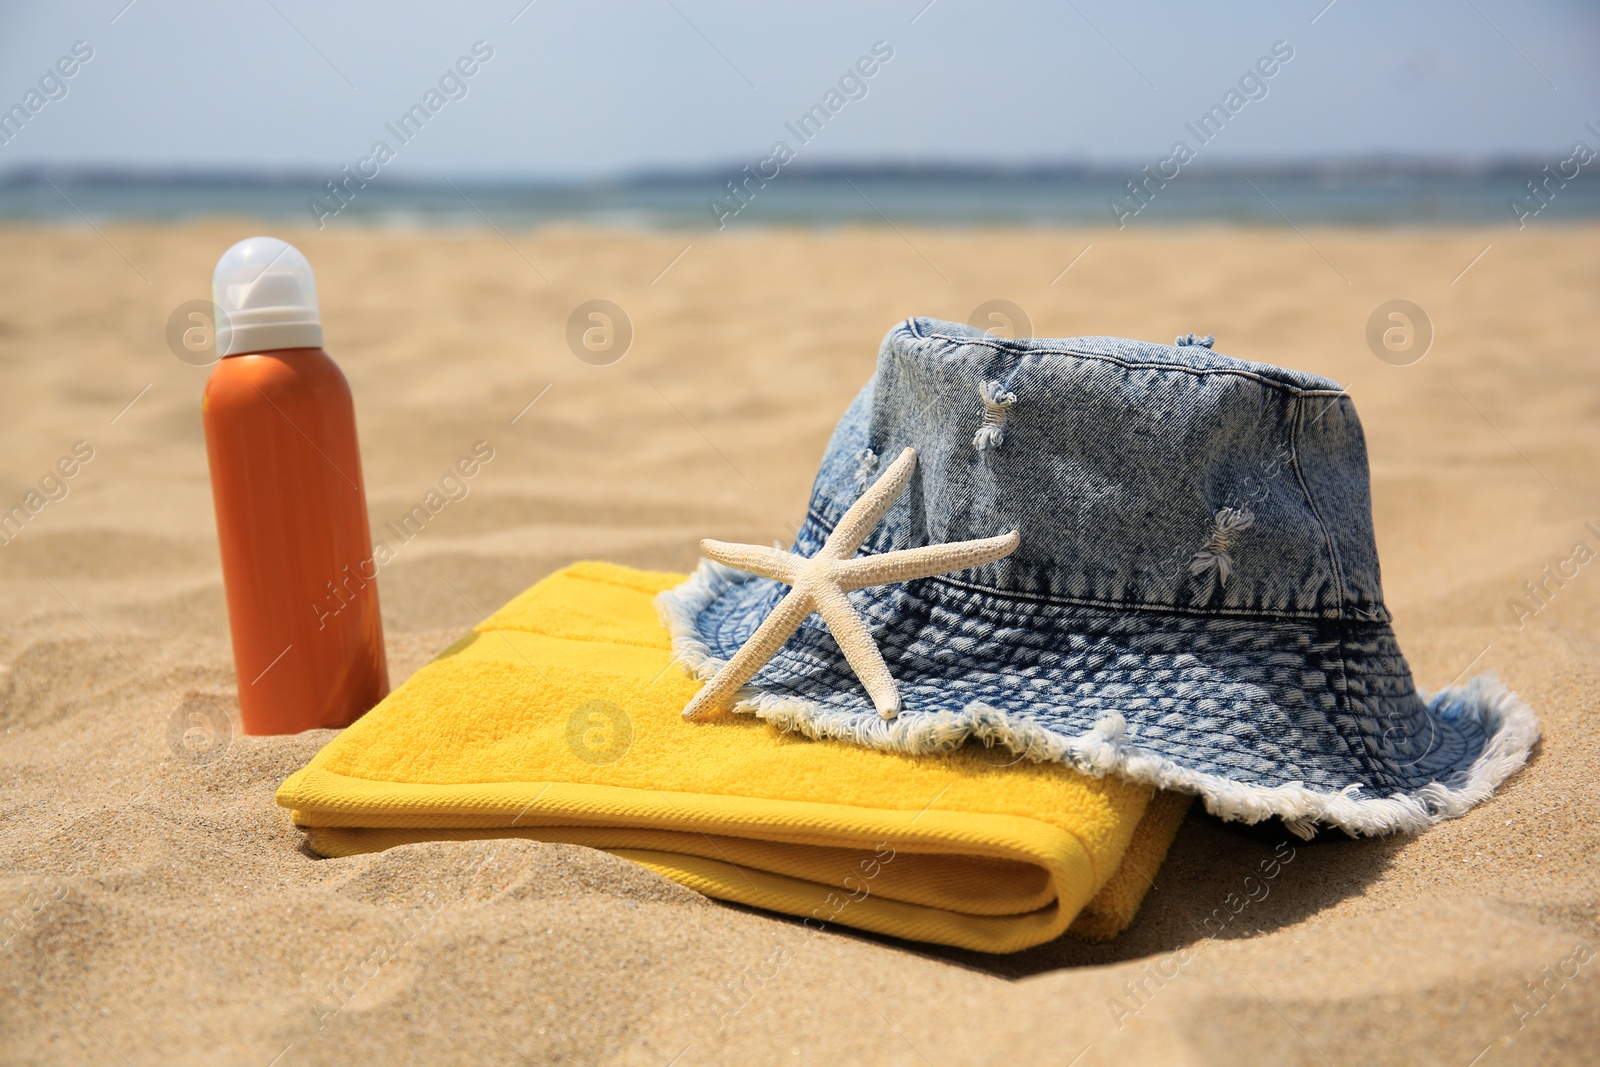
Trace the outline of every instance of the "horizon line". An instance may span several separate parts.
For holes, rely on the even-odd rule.
[[[1184,171],[1194,177],[1317,177],[1324,178],[1521,176],[1539,171],[1544,157],[1513,154],[1466,156],[1372,153],[1368,154],[1198,163]],[[22,163],[0,170],[0,187],[37,185],[52,181],[77,185],[228,185],[263,188],[323,184],[327,174],[309,166],[272,167],[235,166]],[[784,175],[797,180],[830,181],[883,178],[922,180],[1099,180],[1136,178],[1145,163],[1062,159],[1005,164],[943,160],[892,160],[797,164],[784,168]],[[468,175],[443,171],[415,177],[393,176],[385,185],[420,187],[446,186],[452,181],[474,187],[514,186],[568,189],[720,183],[739,176],[745,163],[710,165],[645,167],[587,176],[556,176],[514,172]]]

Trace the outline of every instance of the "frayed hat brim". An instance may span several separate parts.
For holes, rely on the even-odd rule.
[[[893,720],[829,706],[801,696],[751,686],[741,691],[734,708],[815,739],[834,739],[905,754],[939,753],[970,743],[1000,745],[1031,761],[1059,763],[1091,776],[1110,775],[1200,797],[1208,811],[1224,819],[1253,823],[1277,817],[1297,835],[1310,839],[1318,827],[1336,827],[1361,836],[1420,831],[1442,820],[1458,817],[1491,796],[1496,788],[1526,763],[1541,733],[1533,710],[1490,674],[1425,697],[1430,724],[1445,730],[1472,723],[1486,740],[1468,762],[1448,768],[1424,784],[1380,796],[1369,784],[1356,781],[1331,791],[1296,781],[1260,785],[1186,765],[1178,754],[1157,752],[1130,739],[1125,715],[1111,710],[1100,715],[1089,730],[1072,736],[1046,726],[1027,713],[1008,709],[1002,700],[972,700],[961,707],[901,716]],[[745,574],[706,560],[686,583],[657,597],[658,612],[672,635],[676,659],[694,676],[707,679],[723,665],[698,627],[701,614],[731,587],[750,580]]]

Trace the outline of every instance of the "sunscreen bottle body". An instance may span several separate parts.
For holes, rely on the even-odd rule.
[[[218,363],[206,387],[202,407],[244,730],[252,735],[348,725],[388,693],[387,667],[351,393],[340,369],[319,347],[226,356]]]

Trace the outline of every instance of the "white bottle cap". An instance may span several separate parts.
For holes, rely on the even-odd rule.
[[[213,299],[219,310],[216,326],[216,349],[219,357],[284,349],[322,347],[322,331],[313,272],[306,258],[296,248],[277,238],[261,236],[246,239],[229,248],[218,261],[213,276]]]

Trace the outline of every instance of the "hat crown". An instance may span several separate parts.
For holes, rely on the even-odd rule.
[[[877,370],[835,431],[818,475],[802,543],[832,527],[869,482],[877,460],[913,446],[920,457],[917,476],[863,549],[876,552],[1020,531],[1023,543],[1011,557],[938,580],[1004,596],[1108,608],[1386,621],[1374,541],[1364,437],[1353,404],[1336,383],[1319,376],[1231,358],[1196,345],[1177,347],[1111,338],[1001,339],[961,324],[913,318],[890,330],[880,350]]]

